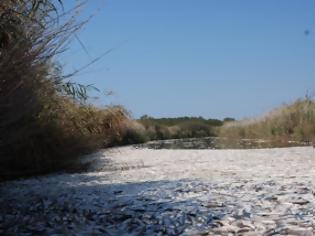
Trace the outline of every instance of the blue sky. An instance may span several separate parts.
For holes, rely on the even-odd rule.
[[[113,96],[102,96],[93,102],[98,105],[121,104],[131,111],[135,118],[145,114],[158,117],[191,116],[201,116],[214,118],[235,117],[239,119],[258,116],[284,103],[288,103],[305,95],[307,91],[315,92],[315,1],[311,0],[161,0],[90,0],[85,7],[82,17],[97,13],[78,35],[88,51],[88,56],[77,41],[73,41],[68,52],[61,58],[67,70],[78,68],[109,49],[114,50],[76,77],[76,81],[88,84],[93,84],[104,91],[113,91]],[[305,35],[307,29],[309,34]]]

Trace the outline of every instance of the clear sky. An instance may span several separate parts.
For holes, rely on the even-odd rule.
[[[217,118],[232,117],[241,118],[258,116],[281,104],[291,102],[305,95],[307,91],[315,92],[315,0],[133,0],[90,0],[85,9],[85,13],[97,13],[78,35],[88,51],[89,56],[76,41],[72,41],[71,48],[62,58],[67,69],[78,68],[109,49],[114,50],[74,79],[80,82],[92,83],[102,90],[113,91],[113,96],[103,96],[94,103],[103,105],[114,104],[122,104],[136,117],[146,114],[158,117],[191,116],[203,116],[207,118]]]

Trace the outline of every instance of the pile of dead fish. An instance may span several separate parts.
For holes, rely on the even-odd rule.
[[[158,183],[154,182],[138,183],[131,186],[127,184],[114,186],[106,185],[84,186],[73,186],[51,185],[51,192],[43,190],[32,191],[27,185],[18,185],[11,191],[4,192],[6,186],[1,186],[0,209],[0,235],[7,235],[230,235],[297,235],[312,236],[315,231],[315,199],[312,191],[313,183],[307,181],[302,183],[291,181],[286,186],[274,180],[248,181],[235,179],[228,182],[207,183],[195,180],[187,180]],[[140,191],[129,192],[130,188],[136,188]]]

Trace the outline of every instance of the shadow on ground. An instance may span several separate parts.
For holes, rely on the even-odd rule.
[[[62,235],[75,235],[79,234],[88,235],[98,234],[103,235],[123,235],[127,234],[138,235],[153,235],[164,234],[168,235],[189,234],[199,234],[207,232],[213,226],[214,222],[222,218],[226,210],[223,204],[211,201],[211,190],[208,185],[192,180],[168,181],[159,181],[136,183],[113,184],[106,182],[106,177],[82,174],[73,174],[4,183],[0,185],[0,233],[6,235],[49,235],[53,234]]]

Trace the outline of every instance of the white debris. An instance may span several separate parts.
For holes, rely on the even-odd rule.
[[[130,147],[106,150],[84,158],[84,162],[93,159],[93,164],[88,173],[74,174],[60,174],[8,182],[0,184],[0,234],[5,235],[194,235],[206,234],[271,235],[314,235],[315,231],[315,150],[309,147],[249,150],[162,150],[138,149]]]

